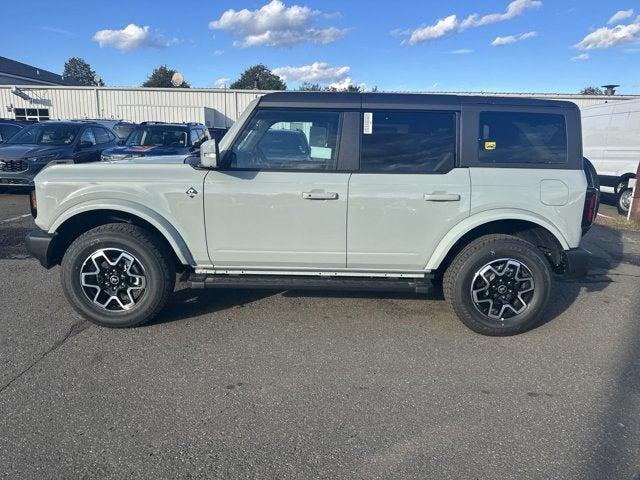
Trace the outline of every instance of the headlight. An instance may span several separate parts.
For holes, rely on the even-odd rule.
[[[46,155],[27,158],[27,161],[32,162],[42,163],[47,162],[54,160],[55,160],[60,156],[57,154],[49,154],[51,155]]]

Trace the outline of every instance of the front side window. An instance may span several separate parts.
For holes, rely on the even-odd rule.
[[[24,129],[9,139],[7,143],[16,144],[31,144],[38,145],[61,146],[72,144],[78,134],[79,126],[75,125],[60,125],[45,123],[31,126]]]
[[[481,112],[480,117],[480,132],[479,161],[483,163],[510,164],[562,164],[567,163],[567,137],[565,119],[564,115],[559,114],[514,112]]]
[[[336,170],[338,135],[341,115],[337,112],[292,110],[261,110],[256,113],[242,131],[225,159],[230,168],[245,169],[322,170]]]
[[[368,173],[435,173],[448,171],[455,166],[456,141],[456,112],[436,112],[426,111],[418,112],[396,111],[364,112],[360,171]]]
[[[186,147],[188,144],[188,129],[183,127],[163,126],[157,124],[152,126],[140,126],[129,135],[126,142],[126,146],[153,146],[176,147]]]

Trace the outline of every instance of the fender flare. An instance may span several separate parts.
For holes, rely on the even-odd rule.
[[[549,231],[556,239],[564,250],[569,250],[570,246],[567,240],[558,228],[540,216],[530,211],[514,209],[502,209],[479,212],[467,218],[458,224],[452,229],[441,239],[433,253],[429,259],[425,269],[431,271],[437,269],[445,258],[453,246],[465,235],[474,229],[486,224],[498,221],[506,221],[513,220],[526,221],[537,225]]]
[[[68,220],[79,214],[99,210],[110,210],[123,212],[146,221],[159,231],[168,242],[182,264],[187,265],[195,266],[196,263],[187,245],[179,231],[169,221],[156,211],[142,204],[128,200],[98,199],[94,199],[71,206],[57,216],[55,221],[49,228],[48,233],[53,234]]]

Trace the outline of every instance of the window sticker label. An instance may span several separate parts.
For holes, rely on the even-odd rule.
[[[363,129],[363,133],[367,135],[371,135],[373,132],[372,133],[373,127],[373,113],[371,112],[365,112],[364,114]]]
[[[495,141],[485,141],[484,144],[484,149],[487,150],[495,150],[497,145]]]

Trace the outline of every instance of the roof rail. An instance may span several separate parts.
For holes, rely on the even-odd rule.
[[[140,125],[153,125],[157,124],[161,125],[163,124],[167,124],[167,122],[157,121],[143,121],[145,122],[141,122]]]

